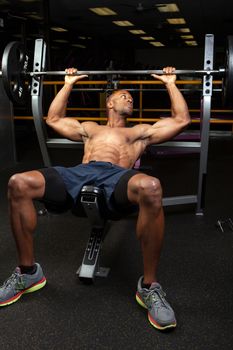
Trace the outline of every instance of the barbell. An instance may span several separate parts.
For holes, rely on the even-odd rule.
[[[6,92],[10,100],[19,104],[23,104],[27,102],[31,86],[29,78],[49,75],[50,76],[64,76],[68,73],[64,71],[29,71],[30,62],[30,58],[22,43],[14,41],[9,43],[4,50],[2,58],[2,71],[0,71],[0,76],[2,76],[3,84]],[[221,68],[217,70],[213,70],[209,69],[205,70],[175,70],[174,74],[181,75],[196,75],[200,76],[209,75],[219,75],[223,77],[222,89],[224,106],[231,106],[233,103],[233,36],[229,36],[227,39],[227,46],[225,60],[225,68]],[[78,71],[75,75],[136,75],[167,74],[160,70],[92,70],[88,71]]]

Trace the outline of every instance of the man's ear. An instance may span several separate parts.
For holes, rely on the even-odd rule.
[[[113,108],[113,104],[111,100],[110,99],[107,103],[107,107],[108,109],[112,109]]]

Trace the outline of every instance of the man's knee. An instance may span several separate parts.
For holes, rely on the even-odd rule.
[[[42,188],[43,184],[38,181],[37,177],[31,176],[27,173],[17,173],[10,177],[8,184],[8,198],[11,199],[16,199],[30,197],[32,198],[37,196],[34,194],[40,192],[40,188]]]
[[[27,193],[27,189],[28,187],[26,179],[23,173],[21,174],[14,174],[14,175],[10,177],[8,184],[8,196],[9,198],[16,197],[22,197],[23,195],[23,194]]]
[[[139,179],[135,184],[137,188],[138,198],[138,203],[139,203],[150,206],[154,208],[155,207],[157,208],[162,206],[162,188],[159,179],[149,176],[145,175],[145,176],[139,178]]]

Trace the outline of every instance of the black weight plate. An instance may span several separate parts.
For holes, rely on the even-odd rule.
[[[233,105],[233,36],[228,36],[227,39],[226,55],[225,62],[225,73],[224,75],[222,88],[223,94],[223,105],[227,107],[232,107]]]
[[[6,47],[3,53],[2,60],[2,77],[5,90],[9,98],[14,102],[18,104],[24,104],[27,102],[29,95],[29,91],[27,81],[27,77],[26,73],[28,68],[28,62],[29,58],[25,51],[23,44],[19,42],[10,42]]]

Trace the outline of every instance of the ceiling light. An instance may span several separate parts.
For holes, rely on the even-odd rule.
[[[185,18],[168,18],[167,21],[169,24],[177,25],[178,24],[186,24],[185,20],[183,19]]]
[[[71,46],[80,48],[84,48],[83,49],[87,47],[85,45],[77,44],[72,44]]]
[[[178,6],[174,3],[169,3],[171,4],[158,4],[156,5],[157,9],[161,12],[179,12],[179,10]]]
[[[132,22],[126,21],[113,21],[113,23],[119,26],[134,26],[134,24],[130,23]]]
[[[137,35],[142,34],[147,34],[142,30],[129,30],[130,33]]]
[[[67,32],[68,30],[61,27],[51,27],[51,30],[59,32]]]
[[[31,15],[35,14],[36,16],[37,12],[35,11],[23,11],[21,12],[25,15]]]
[[[198,45],[196,41],[185,41],[185,43],[189,46],[197,46]]]
[[[29,17],[36,20],[43,20],[43,17],[42,17],[38,15],[33,15],[35,14],[27,16]]]
[[[183,39],[184,39],[188,40],[186,39],[190,40],[188,39],[194,39],[194,36],[192,35],[181,35],[182,40]]]
[[[105,7],[97,7],[95,8],[90,8],[88,9],[98,15],[103,16],[116,15],[118,14],[109,8]]]
[[[185,33],[189,33],[190,31],[190,29],[188,28],[176,28],[177,33],[178,32]]]
[[[78,36],[78,39],[83,40],[91,40],[92,38],[92,37]]]
[[[150,36],[143,36],[145,37],[140,37],[141,39],[146,40],[155,40],[155,38]]]
[[[56,42],[61,43],[68,43],[68,40],[62,39],[55,39],[52,41]]]
[[[160,42],[152,41],[154,42],[150,42],[150,44],[154,46],[159,47],[166,46]]]

